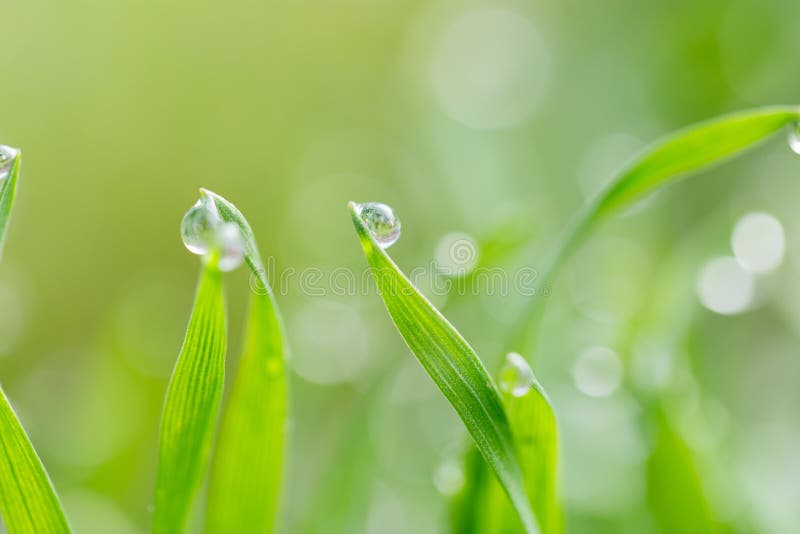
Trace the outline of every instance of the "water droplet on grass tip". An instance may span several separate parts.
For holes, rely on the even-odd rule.
[[[510,394],[516,397],[521,397],[527,394],[533,385],[535,380],[533,372],[524,358],[519,353],[513,352],[506,355],[506,363],[500,371],[499,383],[501,390]]]
[[[800,122],[792,124],[788,137],[788,144],[792,151],[799,155],[800,155]]]
[[[4,179],[7,175],[10,169],[12,163],[18,153],[18,150],[8,146],[4,145],[0,145],[0,180]]]
[[[235,269],[242,264],[244,257],[244,243],[240,230],[236,224],[222,222],[212,201],[204,201],[200,200],[185,215],[181,224],[181,236],[184,244],[189,251],[197,255],[206,256],[215,249],[219,252],[218,264],[219,270],[227,272]]]
[[[184,244],[188,250],[194,254],[201,255],[207,254],[213,246],[216,240],[216,236],[217,228],[220,224],[219,218],[212,208],[200,201],[198,201],[185,215],[181,224],[181,236]]]
[[[374,202],[370,202],[357,205],[357,211],[359,215],[364,222],[372,237],[379,246],[384,249],[389,247],[395,243],[399,238],[401,233],[401,224],[399,219],[392,208],[385,204]]]

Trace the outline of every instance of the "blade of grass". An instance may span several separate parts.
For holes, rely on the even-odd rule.
[[[558,442],[556,417],[548,397],[530,370],[530,390],[519,396],[504,392],[503,399],[514,436],[515,445],[522,471],[527,494],[543,534],[558,534],[563,532],[562,514],[558,496],[557,473]],[[454,502],[452,518],[452,532],[478,532],[488,534],[504,534],[524,532],[523,527],[515,515],[496,480],[490,476],[486,464],[474,453],[468,452],[465,458],[465,485],[463,491]],[[520,358],[519,365],[527,365]]]
[[[647,501],[655,522],[663,532],[719,533],[730,530],[715,519],[707,499],[700,475],[697,470],[692,452],[670,424],[666,415],[661,408],[656,408],[657,412],[654,417],[657,431],[654,450],[647,462]]]
[[[719,163],[748,148],[788,125],[800,120],[800,108],[795,107],[765,107],[726,115],[693,125],[665,137],[646,148],[625,167],[594,200],[583,209],[566,229],[541,273],[538,284],[539,289],[551,285],[562,265],[587,235],[612,213],[651,193],[692,173]],[[533,344],[543,299],[540,291],[530,301],[508,339],[507,352],[522,351]]]
[[[153,529],[154,534],[176,534],[183,531],[189,511],[206,472],[220,405],[224,381],[226,341],[226,313],[224,304],[222,278],[216,262],[212,260],[204,264],[183,346],[171,377],[165,398],[160,431],[159,461],[154,504]]]
[[[70,532],[66,518],[52,484],[39,458],[7,399],[4,392],[0,388],[0,509],[9,534],[26,533],[58,534]]]
[[[287,436],[288,402],[287,351],[282,323],[251,228],[242,214],[233,204],[213,192],[200,190],[213,200],[223,221],[238,224],[244,239],[246,261],[258,283],[253,289],[243,352],[229,398],[225,407],[211,470],[206,529],[211,533],[244,532],[270,532],[275,529]]]
[[[354,203],[349,206],[357,233],[387,310],[399,332],[409,347],[461,418],[487,463],[493,470],[511,501],[528,533],[539,532],[536,519],[526,496],[520,467],[515,454],[512,432],[497,388],[478,356],[457,330],[419,293],[382,248],[376,244],[362,220]]]
[[[68,523],[51,481],[43,465],[6,396],[4,391],[0,387],[0,513],[10,534],[27,533],[59,534],[71,532]],[[21,162],[21,155],[18,151],[9,167],[7,176],[0,180],[0,258],[11,213]]]

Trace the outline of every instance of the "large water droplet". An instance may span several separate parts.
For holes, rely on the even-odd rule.
[[[244,257],[244,241],[238,226],[232,223],[223,223],[212,200],[206,199],[197,202],[185,215],[181,224],[181,236],[184,244],[190,252],[205,257],[215,249],[218,253],[218,268],[225,272],[233,270],[242,264]]]
[[[217,238],[216,234],[220,223],[219,217],[212,206],[208,205],[202,201],[198,201],[185,215],[181,224],[181,236],[184,244],[188,250],[194,254],[201,255],[207,254],[213,247]]]
[[[13,161],[18,154],[18,150],[8,146],[4,145],[0,145],[0,182],[7,176],[13,162]]]
[[[359,217],[361,217],[375,242],[382,248],[387,248],[394,244],[399,238],[401,233],[401,224],[399,219],[392,208],[385,204],[374,202],[370,202],[357,205]]]
[[[506,363],[500,371],[499,383],[501,390],[510,394],[516,397],[521,397],[527,394],[533,385],[535,380],[533,372],[524,358],[519,353],[513,352],[506,355]]]
[[[789,132],[788,139],[788,143],[792,151],[799,155],[800,155],[800,121],[792,125]]]

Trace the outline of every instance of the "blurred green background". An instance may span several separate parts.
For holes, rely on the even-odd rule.
[[[78,533],[145,532],[154,483],[158,419],[167,379],[179,349],[191,305],[198,262],[180,243],[179,222],[203,185],[234,201],[250,219],[264,255],[274,258],[275,271],[348,268],[361,273],[366,266],[344,204],[349,200],[378,200],[394,206],[403,222],[403,237],[391,252],[404,270],[430,265],[443,236],[460,231],[476,240],[481,266],[535,269],[565,221],[623,162],[660,134],[721,113],[757,105],[800,103],[799,3],[789,0],[487,2],[354,0],[193,2],[28,0],[3,3],[0,141],[25,152],[18,199],[0,272],[0,378],[41,454]],[[800,387],[799,329],[800,160],[780,137],[737,160],[659,194],[643,208],[616,218],[580,250],[553,288],[539,346],[531,352],[539,379],[552,396],[561,424],[563,488],[569,532],[691,532],[712,521],[721,531],[791,533],[800,521]],[[291,464],[286,477],[283,532],[443,533],[447,496],[459,487],[458,453],[466,437],[459,420],[404,346],[374,294],[334,295],[324,280],[305,292],[296,279],[279,296],[293,351]],[[502,341],[526,296],[483,293],[434,297],[493,370],[500,363]],[[757,275],[729,258],[736,221],[749,212],[770,213],[784,233],[750,234],[745,250],[766,241],[785,251]],[[235,367],[248,288],[247,274],[242,269],[229,276],[230,370]]]

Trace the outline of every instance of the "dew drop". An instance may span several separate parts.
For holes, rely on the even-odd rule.
[[[226,272],[234,270],[241,265],[244,259],[244,244],[241,233],[237,225],[233,223],[225,223],[218,227],[216,237],[220,252],[219,262],[218,266],[221,271]]]
[[[241,265],[244,259],[244,241],[238,226],[233,223],[223,223],[212,200],[199,200],[185,215],[181,224],[181,236],[184,244],[191,253],[206,257],[212,250],[217,249],[219,253],[218,268],[225,272],[234,270]]]
[[[521,397],[527,394],[533,385],[535,380],[534,374],[526,360],[518,353],[513,352],[506,355],[506,363],[500,371],[499,383],[501,390],[516,397]]]
[[[219,218],[212,208],[199,200],[185,215],[181,224],[181,236],[184,244],[188,250],[194,254],[201,255],[207,254],[215,244],[217,229],[220,224]]]
[[[792,125],[788,135],[788,144],[792,151],[799,155],[800,155],[800,122],[799,122]]]
[[[380,247],[384,249],[389,247],[395,243],[399,238],[401,233],[401,224],[399,219],[392,208],[385,204],[374,202],[369,202],[357,205],[358,214],[364,222],[372,237]]]
[[[4,145],[0,145],[0,182],[7,176],[12,164],[14,160],[18,154],[18,150],[8,146]]]

